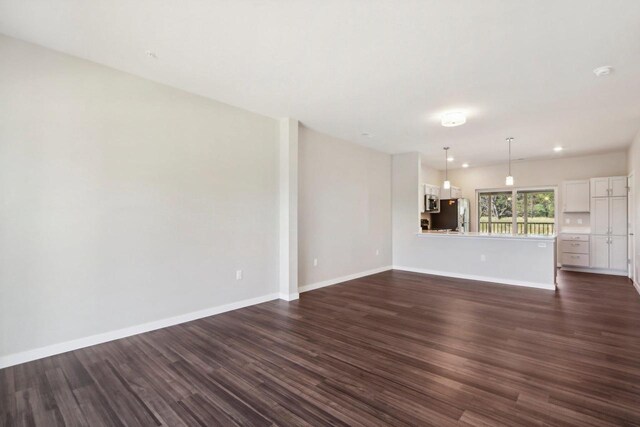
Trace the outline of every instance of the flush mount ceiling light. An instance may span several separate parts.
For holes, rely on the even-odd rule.
[[[508,163],[509,167],[508,168],[508,176],[506,177],[505,182],[506,186],[513,186],[514,184],[514,179],[511,173],[511,144],[514,138],[512,137],[511,137],[506,138],[506,139],[508,143],[509,153]]]
[[[602,66],[593,70],[594,74],[598,77],[601,77],[610,75],[613,71],[613,67],[611,66]]]
[[[468,168],[469,166],[469,164],[467,163],[463,163],[462,166],[462,168]]]
[[[446,189],[450,189],[451,185],[450,181],[448,179],[448,160],[449,156],[448,155],[448,151],[450,147],[444,147],[445,155],[445,180],[443,184],[443,188]]]
[[[466,117],[464,113],[460,112],[450,112],[444,113],[441,117],[441,122],[442,126],[447,127],[453,127],[461,125],[466,122]]]
[[[557,146],[552,149],[556,152],[560,152],[563,151],[563,147],[561,146]]]

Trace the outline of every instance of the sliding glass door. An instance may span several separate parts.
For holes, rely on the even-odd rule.
[[[491,233],[512,234],[513,220],[512,191],[503,192],[495,192],[479,193],[479,199],[478,203],[480,216],[479,221],[479,232]]]
[[[555,192],[552,190],[544,191],[517,191],[516,204],[518,234],[524,234],[547,235],[554,234],[555,230]]]
[[[555,233],[555,189],[516,189],[505,191],[478,191],[478,224],[479,232],[498,234],[525,234],[548,235]]]

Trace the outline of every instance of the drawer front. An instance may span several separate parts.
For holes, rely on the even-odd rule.
[[[583,241],[588,242],[589,240],[589,235],[587,234],[562,234],[561,236],[561,240],[566,241]]]
[[[565,266],[590,267],[589,256],[590,255],[584,254],[562,253],[562,265]]]
[[[589,254],[589,242],[583,241],[574,241],[566,240],[561,242],[561,251],[565,253],[582,254]]]

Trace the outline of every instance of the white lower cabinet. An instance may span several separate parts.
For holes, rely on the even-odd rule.
[[[626,197],[611,197],[609,200],[609,210],[610,234],[616,236],[627,236],[628,221],[627,218],[628,210]]]
[[[564,251],[561,255],[561,262],[563,266],[567,266],[582,267],[588,268],[590,265],[589,254],[583,254],[565,253]]]
[[[560,237],[560,261],[562,266],[588,268],[590,264],[589,235],[585,234],[566,234],[562,233]]]
[[[627,240],[626,236],[609,236],[591,235],[591,268],[600,269],[622,271],[627,270]]]
[[[610,236],[610,247],[609,251],[610,255],[610,269],[622,271],[628,269],[628,264],[627,249],[628,249],[626,236]]]
[[[591,235],[591,268],[602,269],[609,269],[609,236]]]

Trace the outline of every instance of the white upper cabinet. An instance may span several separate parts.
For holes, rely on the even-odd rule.
[[[563,182],[563,212],[571,213],[572,212],[590,212],[590,184],[589,180],[581,180],[579,181],[567,181]]]
[[[609,180],[608,176],[603,178],[591,178],[591,197],[609,197]]]
[[[453,187],[452,185],[451,190],[451,199],[455,199],[462,198],[462,190],[458,187]]]
[[[611,177],[591,178],[591,197],[627,197],[627,177],[621,176],[616,177]]]
[[[627,206],[627,197],[611,197],[609,200],[609,218],[610,228],[609,232],[611,235],[626,236],[628,227],[627,218],[628,209]]]
[[[628,188],[627,177],[625,176],[621,176],[617,177],[613,177],[609,178],[610,180],[610,196],[615,197],[627,197],[628,193],[627,186]]]
[[[428,184],[424,184],[424,194],[434,196],[440,198],[440,187],[434,185]]]
[[[608,235],[610,227],[609,221],[610,211],[608,198],[593,198],[591,205],[591,233],[597,235]]]
[[[610,198],[593,198],[591,205],[591,233],[597,235],[615,235],[626,236],[627,232],[627,197],[612,197]]]

